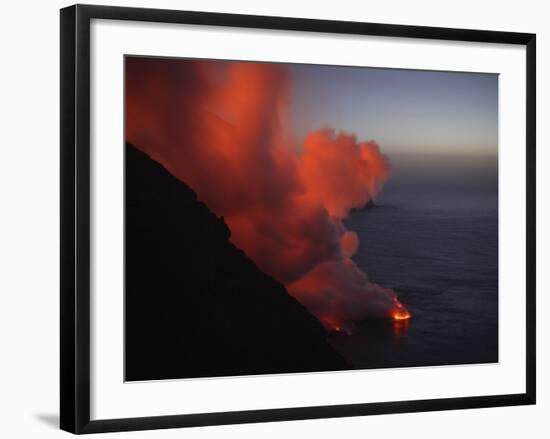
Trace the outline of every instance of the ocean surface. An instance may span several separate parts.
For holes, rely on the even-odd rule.
[[[393,322],[385,321],[361,321],[351,336],[332,336],[329,341],[346,359],[353,368],[375,368],[487,363],[498,362],[498,193],[496,157],[483,160],[471,159],[436,158],[423,160],[399,159],[394,166],[393,175],[378,198],[374,208],[356,211],[345,221],[347,228],[359,234],[360,246],[353,260],[368,274],[370,280],[393,289],[412,314],[410,321]]]

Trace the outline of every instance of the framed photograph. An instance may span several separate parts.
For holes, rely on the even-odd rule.
[[[84,433],[535,404],[535,34],[163,10],[76,5],[61,10],[61,429]]]

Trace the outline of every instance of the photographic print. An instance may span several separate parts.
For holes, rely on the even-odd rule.
[[[243,61],[125,56],[125,378],[129,381],[489,363],[498,363],[498,78],[496,74]]]

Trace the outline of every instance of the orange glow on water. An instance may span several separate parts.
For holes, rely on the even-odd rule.
[[[393,320],[392,323],[392,328],[393,336],[396,338],[400,338],[406,334],[408,330],[410,319],[406,319],[402,320]]]

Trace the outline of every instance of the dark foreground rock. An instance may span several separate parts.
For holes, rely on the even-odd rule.
[[[166,169],[132,146],[126,145],[126,294],[125,298],[126,380],[152,380],[157,379],[319,371],[346,369],[345,361],[328,345],[323,327],[310,312],[288,294],[285,287],[259,270],[246,254],[228,241],[230,232],[223,219],[217,218],[197,197],[191,189],[171,175]]]

